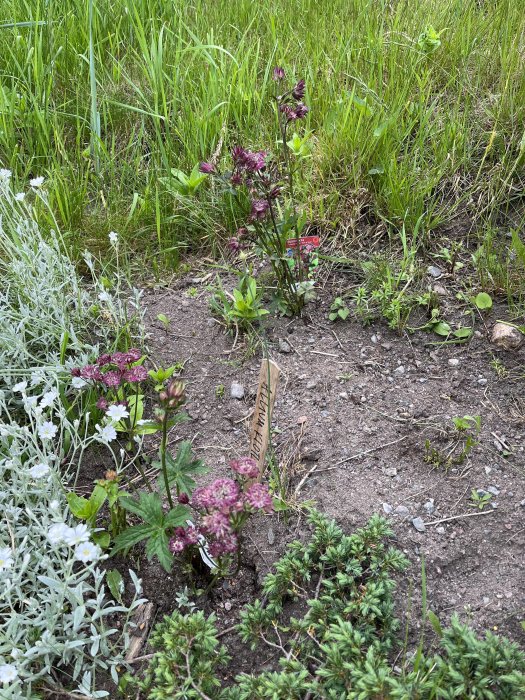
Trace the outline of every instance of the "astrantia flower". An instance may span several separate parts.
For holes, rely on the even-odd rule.
[[[256,152],[246,151],[244,155],[243,163],[243,167],[250,172],[257,172],[263,170],[266,166],[266,157],[267,153],[263,151]]]
[[[46,440],[54,438],[57,432],[57,427],[53,423],[49,421],[45,421],[38,429],[38,435],[42,440]]]
[[[44,463],[38,463],[29,469],[29,474],[34,478],[41,478],[49,473],[49,466]]]
[[[115,388],[119,386],[122,380],[122,374],[117,371],[112,370],[107,372],[102,375],[102,381],[106,386]]]
[[[0,571],[2,571],[11,568],[13,564],[12,551],[9,547],[0,548]]]
[[[58,544],[64,541],[66,535],[70,529],[66,524],[62,522],[53,524],[48,530],[47,537],[51,544]]]
[[[35,188],[39,188],[44,182],[45,178],[41,176],[31,179],[29,183],[31,187]]]
[[[186,545],[183,539],[180,539],[174,536],[169,543],[169,547],[170,551],[174,554],[179,554],[185,549]]]
[[[269,208],[269,204],[266,200],[258,199],[252,200],[250,216],[251,220],[260,220],[264,219],[267,213]]]
[[[268,490],[267,486],[259,483],[254,483],[245,491],[245,499],[248,505],[255,509],[261,509],[270,512],[273,508],[273,502]]]
[[[100,381],[102,378],[102,374],[100,370],[96,365],[89,365],[84,366],[80,371],[80,375],[83,379],[88,380]]]
[[[234,553],[238,546],[238,538],[234,533],[230,533],[221,539],[213,541],[209,546],[208,551],[212,557],[217,557],[221,556],[225,554]]]
[[[221,507],[231,505],[237,500],[239,493],[239,486],[235,481],[229,478],[222,478],[214,481],[208,488],[211,495],[214,501],[214,507]]]
[[[102,354],[96,359],[96,364],[98,367],[102,367],[112,362],[112,355],[105,353],[106,354]]]
[[[143,381],[148,378],[148,374],[146,369],[142,366],[137,366],[129,369],[124,372],[124,380],[131,383],[137,383]]]
[[[95,561],[99,559],[101,552],[100,548],[96,545],[91,542],[84,542],[76,547],[74,556],[76,560],[86,563],[91,561]]]
[[[58,392],[56,390],[52,390],[45,393],[40,403],[41,408],[51,407],[58,396]]]
[[[12,386],[12,391],[15,392],[23,393],[27,387],[27,383],[26,381],[22,381]]]
[[[280,81],[284,79],[285,77],[285,72],[283,68],[278,66],[277,66],[273,69],[272,78],[275,81]]]
[[[118,235],[116,232],[112,231],[108,234],[108,236],[109,240],[112,245],[116,246],[118,243]]]
[[[230,461],[229,465],[232,470],[238,474],[248,479],[252,479],[257,477],[259,473],[257,462],[253,458],[247,457],[244,457]]]
[[[205,533],[212,535],[218,538],[221,538],[232,531],[228,517],[224,514],[218,511],[215,511],[204,517],[202,521],[202,528]]]
[[[77,377],[77,378],[81,376],[81,369],[77,367],[71,369],[71,376],[73,377]]]
[[[109,405],[108,401],[103,397],[100,397],[97,401],[95,406],[101,410],[102,410],[106,411]]]
[[[121,421],[123,419],[128,417],[129,413],[126,409],[126,407],[120,404],[111,405],[107,410],[106,414],[112,421],[117,422]]]
[[[215,167],[212,163],[206,162],[201,162],[199,166],[199,171],[204,174],[210,174],[214,172],[215,171]]]
[[[19,192],[15,194],[15,201],[20,202],[24,201],[26,195],[22,192]]]
[[[107,425],[101,428],[98,424],[95,427],[99,434],[98,437],[99,440],[105,443],[108,443],[113,441],[117,438],[117,434],[115,428],[111,425]]]
[[[89,538],[90,533],[88,527],[83,523],[81,523],[73,528],[70,527],[65,531],[63,539],[70,546],[74,546],[87,541]]]
[[[304,97],[305,91],[305,81],[306,80],[302,79],[297,82],[297,83],[292,90],[292,95],[295,100],[300,100]]]
[[[125,354],[128,361],[129,362],[135,362],[139,360],[142,356],[142,355],[141,351],[137,348],[130,348]]]
[[[5,684],[12,683],[18,676],[18,672],[16,666],[12,664],[0,664],[0,683]]]
[[[83,379],[80,377],[73,377],[71,382],[71,386],[75,389],[80,389],[86,386],[87,382]]]

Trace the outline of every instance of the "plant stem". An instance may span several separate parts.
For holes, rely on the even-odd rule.
[[[171,495],[169,482],[166,463],[167,443],[168,412],[165,410],[162,425],[162,438],[160,448],[161,466],[169,505],[171,509],[174,507],[173,500]]]

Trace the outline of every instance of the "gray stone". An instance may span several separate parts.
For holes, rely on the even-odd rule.
[[[245,392],[244,386],[238,382],[233,381],[231,385],[230,394],[231,397],[239,400],[244,398]]]
[[[290,345],[287,341],[283,339],[279,339],[278,346],[278,350],[280,353],[287,354],[292,352],[292,349]]]
[[[496,323],[493,329],[491,340],[491,342],[499,348],[508,351],[517,350],[522,345],[525,338],[525,335],[515,328],[504,323]]]
[[[423,506],[424,511],[429,515],[433,514],[435,510],[434,499],[429,499]]]
[[[445,534],[445,528],[442,526],[440,526],[436,528],[436,532],[441,535]]]
[[[394,374],[401,375],[403,375],[405,372],[405,367],[402,365],[399,366],[395,368],[397,369],[394,370]]]
[[[432,265],[427,268],[427,271],[429,275],[436,279],[442,276],[443,272],[439,267],[435,266]]]
[[[409,509],[406,506],[402,505],[398,505],[395,509],[395,514],[400,516],[404,518],[408,517],[410,513]]]
[[[456,358],[452,358],[448,360],[449,367],[450,366],[455,367],[459,365],[460,361],[460,360]]]
[[[385,503],[382,504],[383,511],[387,514],[391,514],[393,511],[393,507],[389,504],[385,502]]]
[[[395,477],[397,474],[397,469],[394,467],[387,467],[383,469],[383,473],[387,476],[391,477]]]
[[[419,517],[417,517],[412,519],[412,523],[415,529],[419,532],[425,532],[426,529],[424,521]]]
[[[495,496],[497,496],[500,494],[500,490],[496,487],[494,486],[490,486],[487,488],[487,492]]]

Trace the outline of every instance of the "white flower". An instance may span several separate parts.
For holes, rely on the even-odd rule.
[[[108,234],[108,237],[110,241],[111,244],[116,246],[118,243],[118,235],[116,232],[112,231]]]
[[[44,379],[44,377],[42,373],[38,371],[36,371],[31,374],[31,386],[36,386],[42,383]]]
[[[48,530],[47,537],[51,544],[56,544],[60,543],[64,541],[66,535],[70,529],[66,524],[62,522],[53,524]]]
[[[21,192],[15,194],[15,200],[19,202],[22,202],[25,198],[25,193]]]
[[[29,470],[29,474],[34,478],[40,478],[44,476],[49,473],[49,466],[44,463],[40,463],[35,465]]]
[[[36,396],[25,397],[24,406],[27,412],[29,412],[37,407],[38,400]]]
[[[107,443],[111,442],[116,439],[117,435],[115,428],[111,425],[107,425],[102,428],[97,424],[96,429],[99,433],[99,440],[103,442]]]
[[[18,672],[16,666],[12,664],[0,664],[0,683],[6,684],[10,683],[16,679],[18,675]]]
[[[53,499],[49,504],[50,509],[55,510],[59,508],[60,504],[59,500],[57,499]]]
[[[25,381],[21,381],[13,386],[12,389],[13,392],[18,392],[23,393],[27,387],[27,382]]]
[[[9,170],[1,167],[0,172],[0,179],[6,181],[10,179],[13,173]]]
[[[36,188],[40,187],[44,182],[44,177],[40,176],[35,178],[31,179],[29,183],[31,187]]]
[[[125,418],[129,417],[129,413],[126,408],[126,407],[120,404],[116,404],[110,406],[106,412],[106,416],[108,416],[113,422],[118,422]]]
[[[51,439],[56,436],[57,431],[57,427],[53,423],[49,421],[45,421],[38,429],[39,437],[43,440]]]
[[[75,550],[75,560],[81,561],[85,563],[97,560],[100,556],[101,551],[100,548],[91,542],[88,541],[78,545]]]
[[[71,383],[72,387],[76,389],[80,389],[86,386],[87,382],[81,377],[73,377]]]
[[[12,564],[13,564],[12,551],[9,547],[0,548],[0,571],[11,568]]]
[[[45,393],[40,403],[41,408],[51,407],[58,396],[58,392],[56,390],[52,390]]]
[[[74,546],[87,541],[90,533],[88,527],[82,523],[73,528],[68,528],[64,535],[64,541],[70,546]]]
[[[111,297],[106,291],[102,292],[98,295],[98,299],[103,302],[107,302],[106,303],[111,301]]]

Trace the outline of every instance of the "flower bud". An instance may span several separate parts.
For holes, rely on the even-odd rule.
[[[183,492],[179,494],[178,498],[178,502],[181,504],[185,505],[189,503],[189,495]]]
[[[159,394],[159,401],[163,403],[167,401],[168,397],[168,395],[166,391],[160,391]]]
[[[183,403],[185,399],[185,384],[179,380],[173,380],[169,385],[167,389],[167,394],[170,399],[175,400],[179,403]]]

